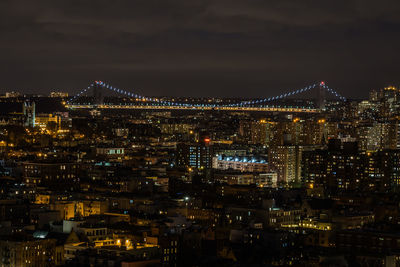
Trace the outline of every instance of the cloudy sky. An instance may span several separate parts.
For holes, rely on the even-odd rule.
[[[0,0],[0,87],[2,92],[13,89],[28,92],[46,93],[55,89],[78,92],[93,80],[104,80],[115,86],[146,95],[220,96],[252,97],[271,96],[322,80],[347,97],[366,97],[369,90],[383,87],[390,84],[400,85],[400,0],[339,0],[333,1],[315,0],[213,0],[84,0]]]

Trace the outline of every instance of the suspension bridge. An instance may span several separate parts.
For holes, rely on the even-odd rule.
[[[83,109],[135,109],[164,110],[212,110],[235,111],[255,111],[278,112],[285,112],[316,113],[325,110],[326,97],[326,93],[330,93],[332,96],[341,101],[346,101],[345,97],[329,87],[323,82],[315,83],[300,89],[290,91],[277,96],[265,98],[242,101],[238,101],[225,103],[210,103],[208,100],[203,103],[192,103],[188,102],[167,100],[160,98],[148,97],[114,87],[102,81],[94,81],[94,82],[64,103],[65,107],[72,110]],[[295,96],[300,96],[307,92],[316,92],[314,107],[283,104],[281,102],[291,99]],[[107,90],[128,99],[123,103],[105,103],[105,93]],[[91,91],[91,97],[88,96]]]

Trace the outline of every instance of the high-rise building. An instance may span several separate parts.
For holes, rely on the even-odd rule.
[[[277,177],[278,183],[288,183],[297,182],[300,180],[301,166],[301,159],[302,151],[303,147],[295,145],[283,145],[279,146],[271,147],[269,151],[269,161],[271,170],[277,172]]]
[[[386,119],[391,118],[400,114],[400,90],[393,86],[388,86],[376,92],[371,93],[370,97],[370,101],[375,105],[377,110],[380,117]]]
[[[23,125],[26,127],[34,127],[35,125],[35,102],[25,101],[23,104],[23,114],[24,118]]]
[[[378,122],[366,123],[362,124],[357,127],[357,135],[359,142],[359,146],[360,150],[367,151],[376,151],[382,149],[396,149],[398,146],[398,125],[397,121],[392,121],[388,122]]]
[[[268,122],[265,120],[256,121],[246,120],[242,120],[241,122],[240,120],[239,130],[239,134],[241,137],[243,141],[245,141],[250,144],[257,144],[268,145],[271,139],[271,130],[272,124]]]
[[[302,174],[303,182],[311,186],[315,185],[319,185],[334,191],[339,190],[384,191],[388,190],[399,185],[400,169],[397,167],[400,160],[400,152],[397,150],[382,150],[375,152],[364,152],[358,150],[358,146],[356,142],[343,142],[338,139],[331,139],[329,145],[328,149],[309,151],[304,151],[302,159]]]
[[[302,131],[302,135],[300,139],[300,144],[305,145],[319,145],[325,143],[328,134],[327,131],[327,123],[325,119],[319,119],[317,120],[307,120],[303,122],[304,125]]]
[[[177,166],[182,167],[188,168],[203,169],[212,169],[212,158],[214,155],[213,150],[213,146],[209,144],[210,140],[206,139],[205,142],[188,144],[182,143],[177,145],[177,151],[176,160]]]

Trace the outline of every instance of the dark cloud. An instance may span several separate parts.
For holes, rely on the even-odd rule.
[[[124,88],[137,88],[141,93],[150,95],[241,96],[255,97],[273,95],[284,90],[301,87],[315,81],[324,80],[349,97],[365,97],[368,90],[390,84],[400,85],[398,71],[400,36],[400,4],[397,0],[377,1],[368,0],[305,1],[227,0],[216,1],[208,0],[191,1],[179,0],[84,1],[72,0],[1,0],[0,5],[0,52],[1,90],[21,88],[25,91],[40,89],[43,94],[55,88],[76,92],[94,79],[101,79]]]

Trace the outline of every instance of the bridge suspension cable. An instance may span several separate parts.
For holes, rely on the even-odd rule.
[[[324,84],[325,85],[322,85],[328,92],[334,95],[340,99],[340,100],[344,101],[348,100],[347,99],[336,91],[332,89]]]
[[[71,104],[72,102],[95,86],[101,86],[101,87],[120,94],[126,95],[126,96],[142,100],[168,106],[195,107],[223,107],[221,106],[230,107],[242,107],[255,106],[261,104],[267,103],[283,99],[299,94],[309,91],[317,86],[321,86],[329,92],[343,101],[346,101],[346,98],[334,90],[328,87],[324,82],[318,83],[313,84],[300,89],[295,90],[276,96],[261,99],[257,99],[248,101],[242,101],[237,103],[225,104],[212,104],[208,103],[202,104],[195,104],[183,103],[175,101],[167,101],[161,100],[157,98],[148,97],[144,96],[121,89],[112,86],[102,81],[95,81],[95,82],[90,84],[90,85],[68,100],[66,104]]]
[[[310,90],[316,87],[317,85],[318,84],[315,84],[308,86],[301,89],[291,91],[287,93],[281,94],[282,95],[267,98],[249,101],[244,101],[237,103],[231,104],[228,106],[236,106],[251,105],[265,103],[270,102],[299,94]]]

